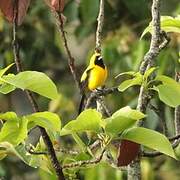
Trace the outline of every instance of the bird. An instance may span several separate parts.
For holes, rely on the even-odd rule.
[[[107,78],[108,72],[107,68],[105,64],[102,55],[101,57],[101,53],[95,51],[91,57],[90,60],[88,67],[86,68],[81,77],[81,81],[80,79],[81,84],[82,94],[80,103],[79,108],[79,113],[78,111],[79,115],[83,109],[83,105],[86,97],[86,92],[89,91],[91,92],[96,89],[103,86]]]
[[[81,84],[82,94],[80,103],[79,107],[79,111],[78,114],[80,114],[83,109],[84,102],[86,97],[86,92],[89,91],[91,92],[92,91],[104,85],[105,82],[107,78],[108,72],[107,68],[101,55],[99,52],[93,52],[95,53],[91,56],[90,61],[88,66],[83,73],[80,80]],[[122,140],[119,150],[118,149],[119,153],[117,160],[118,163],[116,164],[119,166],[125,166],[129,164],[136,158],[138,154],[140,149],[140,145],[134,142],[133,142],[126,140]],[[89,143],[87,144],[90,144],[91,140],[91,135],[88,135]]]

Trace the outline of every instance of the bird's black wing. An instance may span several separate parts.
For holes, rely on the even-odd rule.
[[[79,114],[83,111],[86,98],[85,92],[88,86],[88,83],[90,72],[93,68],[91,68],[86,71],[87,75],[86,79],[81,82],[81,98],[79,107],[78,114]]]

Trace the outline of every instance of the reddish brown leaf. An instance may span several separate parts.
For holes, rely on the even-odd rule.
[[[12,23],[14,18],[13,17],[13,0],[0,0],[0,8],[5,17],[8,21]],[[25,16],[30,3],[30,0],[19,0],[18,7],[18,25],[20,25],[22,23]]]
[[[140,148],[140,145],[134,142],[126,140],[122,140],[121,144],[119,148],[119,153],[118,157],[117,161],[118,159],[118,164],[116,165],[121,166],[125,166],[132,162],[137,156],[139,152]]]
[[[64,8],[65,1],[63,0],[45,0],[46,4],[52,9],[56,11],[58,11],[63,12]]]

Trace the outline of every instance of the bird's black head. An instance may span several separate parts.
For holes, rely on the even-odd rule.
[[[95,65],[97,65],[103,68],[104,70],[105,68],[105,67],[102,56],[96,56],[95,63],[94,61]]]

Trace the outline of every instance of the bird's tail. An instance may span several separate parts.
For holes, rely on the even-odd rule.
[[[84,102],[86,98],[86,95],[84,94],[82,94],[79,107],[78,114],[79,114],[83,111],[84,107]]]
[[[118,160],[118,164],[116,165],[121,166],[125,166],[129,164],[137,157],[140,150],[140,144],[138,144],[134,142],[127,140],[122,140],[119,150]]]

